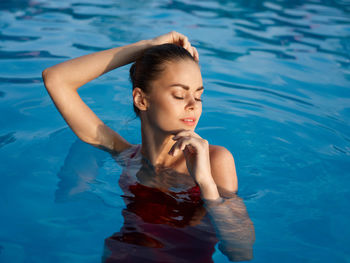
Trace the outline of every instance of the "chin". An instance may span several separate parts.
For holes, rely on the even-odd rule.
[[[194,131],[195,127],[186,127],[186,125],[182,125],[184,126],[179,126],[175,128],[175,127],[172,129],[170,129],[164,130],[164,132],[170,135],[175,135],[180,132],[184,130],[190,130]]]
[[[186,130],[190,130],[194,131],[197,125],[197,123],[196,123],[192,125],[188,125],[184,123],[180,122],[176,123],[166,124],[159,126],[165,133],[174,135],[181,131]]]
[[[181,125],[181,128],[177,129],[180,131],[181,130],[190,130],[194,131],[197,125],[190,125],[192,126],[186,125]]]

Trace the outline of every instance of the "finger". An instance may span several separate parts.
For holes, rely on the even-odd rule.
[[[178,43],[189,52],[191,53],[191,56],[193,52],[190,41],[187,39],[189,38],[184,35],[180,34],[179,35],[179,39]]]
[[[190,143],[191,139],[191,137],[182,137],[178,142],[178,148],[183,151],[188,144]]]
[[[185,48],[191,55],[193,58],[193,50],[191,45],[189,43]]]
[[[182,40],[181,38],[181,43],[182,47],[186,49],[189,48],[190,44],[187,37],[185,36],[183,36]]]
[[[183,137],[179,138],[176,142],[172,147],[168,153],[168,154],[173,156],[177,155],[179,151],[184,151],[187,146],[191,146],[195,148],[199,146],[198,138],[190,137],[192,136],[186,136],[188,137]],[[195,151],[190,151],[193,152]]]
[[[184,35],[175,31],[172,31],[171,33],[174,45],[175,44],[177,44],[183,47],[185,46],[188,41],[188,38]]]
[[[173,140],[177,140],[182,137],[187,136],[193,136],[193,137],[202,139],[198,134],[191,130],[185,130],[178,132],[173,138]]]
[[[168,153],[169,155],[174,156],[175,156],[176,152],[177,153],[176,149],[177,150],[179,146],[179,142],[175,142],[174,145],[173,145]]]
[[[191,56],[195,58],[195,59],[197,62],[199,58],[197,50],[193,47],[192,47],[190,42],[186,36],[182,34],[175,31],[172,31],[171,33],[172,35],[173,43],[177,44],[181,46],[187,50],[191,55]]]
[[[184,136],[188,135],[199,136],[198,134],[191,130],[183,129],[185,130],[181,130],[175,134],[175,138],[177,136]]]
[[[196,48],[194,47],[192,47],[193,51],[194,56],[193,54],[194,59],[198,62],[199,60],[199,54]]]
[[[190,43],[189,41],[188,43],[188,39],[185,43],[184,42],[182,47],[188,51],[191,55],[192,56],[193,56],[192,52],[193,53],[192,47]]]
[[[188,147],[196,149],[199,147],[200,147],[200,142],[198,138],[196,138],[188,136],[189,137],[182,137],[178,142],[177,149],[184,151],[186,147]]]
[[[195,54],[192,46],[190,46],[189,49],[189,51],[192,57],[194,58]]]
[[[190,43],[189,41],[187,47],[186,45],[186,50],[190,53],[193,58],[194,58],[195,54],[193,48]]]
[[[187,145],[183,151],[185,158],[189,157],[188,156],[196,153],[196,149],[191,145]]]

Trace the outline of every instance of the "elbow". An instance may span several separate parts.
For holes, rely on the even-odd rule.
[[[46,85],[50,76],[51,76],[51,72],[50,68],[47,68],[43,70],[42,73],[42,78],[45,84]]]
[[[59,76],[56,71],[55,71],[50,67],[51,68],[46,68],[46,69],[42,71],[42,77],[45,87],[48,91],[59,84],[57,83],[60,83],[60,79]]]
[[[49,68],[47,68],[43,70],[42,73],[42,78],[45,82],[45,78],[46,79],[49,72]]]
[[[235,253],[228,255],[228,256],[230,260],[235,262],[242,261],[250,261],[254,258],[253,255],[253,249],[251,248],[247,249],[242,249],[235,251]]]
[[[46,69],[42,71],[42,78],[46,89],[48,90],[49,87],[53,85],[51,85],[52,81],[52,73],[50,69],[51,68],[46,68]]]
[[[219,249],[223,254],[227,256],[230,261],[235,262],[245,261],[249,261],[253,259],[253,247],[251,246],[239,246],[225,247],[225,245],[221,244],[219,244]]]
[[[242,234],[242,236],[237,239],[229,241],[230,242],[222,242],[219,244],[219,248],[221,252],[227,256],[230,260],[235,262],[238,261],[249,261],[253,259],[253,247],[255,240],[255,232],[254,227],[248,227]]]

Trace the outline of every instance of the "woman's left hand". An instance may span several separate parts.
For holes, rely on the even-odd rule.
[[[215,200],[220,197],[215,183],[212,176],[211,171],[209,149],[209,145],[208,141],[202,138],[196,133],[190,130],[184,130],[176,134],[177,135],[172,139],[176,141],[169,152],[170,155],[176,155],[179,151],[183,151],[184,156],[186,160],[186,164],[189,172],[201,189],[202,195],[205,199]]]
[[[184,48],[188,51],[197,62],[199,61],[199,57],[198,52],[196,48],[192,46],[187,36],[184,35],[175,31],[172,31],[168,33],[157,37],[151,40],[153,44],[158,45],[169,43],[175,44]]]

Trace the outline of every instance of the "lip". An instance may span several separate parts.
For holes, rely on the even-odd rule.
[[[186,117],[188,118],[184,118],[180,119],[183,123],[189,126],[194,126],[196,123],[196,118],[192,117]]]

